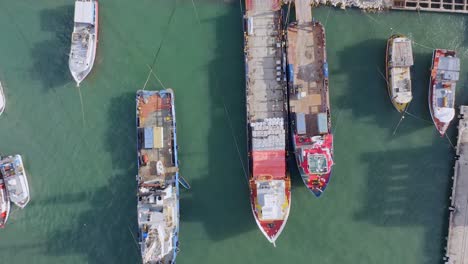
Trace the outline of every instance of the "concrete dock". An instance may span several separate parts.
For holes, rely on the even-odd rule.
[[[468,263],[468,106],[460,106],[460,117],[458,129],[458,138],[456,152],[457,158],[454,169],[454,179],[451,198],[452,203],[450,209],[449,228],[445,260],[444,258],[446,264],[463,264]]]
[[[312,0],[294,0],[295,4],[296,15],[296,19],[298,23],[305,22],[311,22],[312,20],[312,9],[311,4],[312,6]]]
[[[393,4],[391,5],[391,9],[402,10],[425,11],[437,12],[460,13],[468,13],[468,0],[393,0]]]

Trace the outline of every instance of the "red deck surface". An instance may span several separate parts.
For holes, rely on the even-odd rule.
[[[159,96],[159,94],[155,94],[150,96],[149,96],[145,102],[144,98],[142,97],[138,98],[139,117],[144,118],[148,116],[150,114],[158,110],[165,109],[170,109],[171,107],[171,98],[164,98],[164,99]]]
[[[285,150],[275,150],[271,151],[253,151],[252,155],[253,173],[254,178],[261,176],[271,176],[275,179],[284,179],[286,173],[286,169]]]

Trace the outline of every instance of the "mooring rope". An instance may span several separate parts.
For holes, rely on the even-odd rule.
[[[175,12],[177,8],[177,1],[175,1],[175,3],[174,8],[173,8],[169,18],[168,23],[165,34],[161,41],[159,45],[155,50],[153,57],[153,60],[150,67],[149,65],[146,66],[149,66],[149,70],[147,78],[143,87],[143,90],[145,90],[147,84],[152,73],[157,59],[163,45],[168,35],[171,23],[174,16]]]
[[[233,138],[236,148],[238,156],[242,166],[243,172],[247,183],[248,185],[249,181],[247,173],[242,157],[239,146],[238,145],[237,138],[236,138],[232,124],[228,110],[225,103],[224,96],[223,97],[223,104],[226,116],[227,116],[228,123],[230,128],[231,134]]]
[[[190,0],[192,1],[192,6],[193,4],[194,11],[196,15],[197,20],[199,25],[201,24],[198,12],[195,4],[194,0]]]

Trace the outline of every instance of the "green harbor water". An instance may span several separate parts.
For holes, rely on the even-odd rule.
[[[467,81],[468,55],[468,18],[461,15],[408,12],[364,13],[358,10],[314,9],[312,15],[326,26],[335,153],[334,175],[324,195],[318,200],[304,187],[292,163],[292,205],[288,222],[274,249],[259,231],[250,210],[248,189],[242,166],[245,150],[245,98],[241,11],[238,0],[194,0],[196,10],[190,0],[100,1],[100,29],[98,53],[93,72],[77,90],[68,71],[68,56],[73,17],[73,0],[0,0],[0,80],[3,84],[7,99],[7,109],[0,119],[0,152],[6,154],[22,153],[29,175],[32,202],[23,210],[13,209],[7,227],[0,231],[0,263],[22,264],[79,263],[139,263],[140,259],[136,241],[136,195],[135,91],[144,87],[151,65],[163,85],[175,89],[181,173],[192,185],[191,191],[181,190],[180,263],[223,263],[420,264],[441,263],[447,230],[447,210],[453,163],[453,150],[447,138],[440,138],[431,124],[427,101],[429,71],[432,48],[456,48],[462,59],[462,71],[457,93],[457,104],[468,103]],[[389,101],[383,77],[386,39],[393,33],[403,33],[414,39],[414,98],[407,115],[393,135],[400,117]],[[154,76],[150,76],[146,89],[161,89],[162,85]],[[455,122],[449,132],[451,141],[456,142]]]

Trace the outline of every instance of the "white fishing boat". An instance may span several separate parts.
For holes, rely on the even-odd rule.
[[[6,100],[3,90],[2,84],[0,82],[0,115],[4,112],[6,104]]]
[[[453,50],[437,49],[433,53],[433,60],[431,69],[431,73],[429,91],[429,107],[432,119],[437,129],[441,136],[444,136],[451,122],[455,116],[455,94],[456,84],[460,76],[460,59]]]
[[[22,159],[20,155],[1,157],[0,162],[0,176],[3,178],[10,201],[21,208],[24,208],[28,203],[30,199],[29,188],[27,178]]]
[[[96,51],[98,38],[98,2],[94,0],[79,0],[75,2],[74,25],[71,41],[71,48],[69,58],[69,66],[71,73],[77,84],[77,87],[83,81],[90,72],[93,66],[96,55]]]

